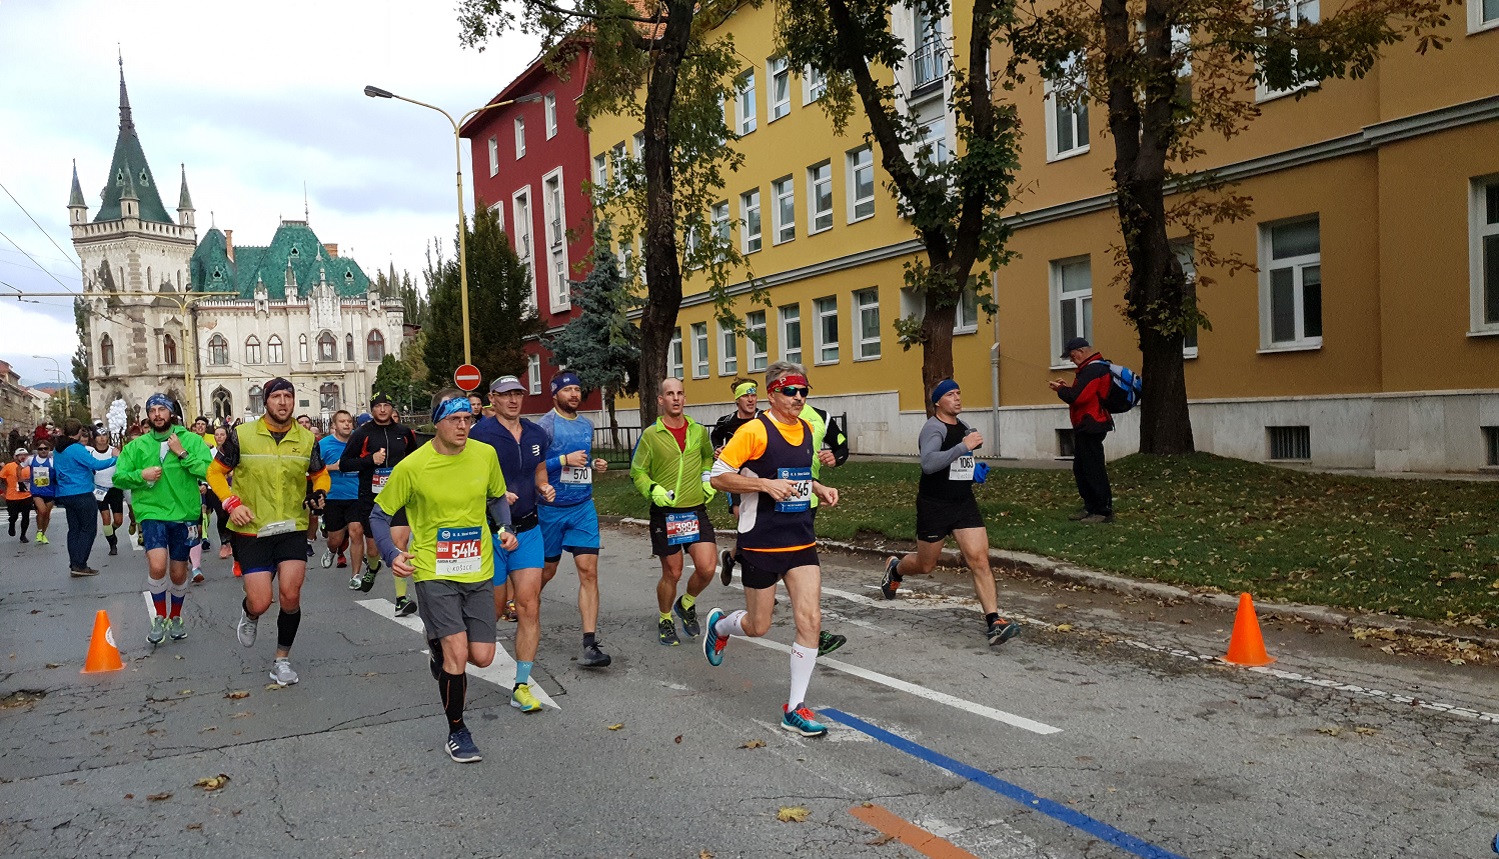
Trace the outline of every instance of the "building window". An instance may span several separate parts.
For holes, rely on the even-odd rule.
[[[1190,238],[1171,242],[1171,246],[1184,275],[1184,294],[1195,296],[1197,276],[1195,266],[1195,248]],[[1189,359],[1196,358],[1198,354],[1198,330],[1195,325],[1183,338],[1183,357]]]
[[[715,259],[722,259],[723,249],[730,247],[731,237],[731,229],[729,217],[729,201],[722,201],[711,206],[710,213],[711,230],[716,239],[715,250]]]
[[[831,167],[830,161],[826,161],[808,168],[809,211],[810,235],[831,229],[833,222],[833,213]]]
[[[847,153],[849,223],[874,216],[875,181],[871,147],[867,145]]]
[[[254,385],[249,390],[249,396],[248,405],[251,416],[259,416],[264,412],[263,389],[258,385]]]
[[[1320,18],[1320,0],[1265,0],[1265,6],[1273,9],[1276,17],[1284,22],[1288,28],[1295,28],[1303,25],[1319,23]],[[1263,101],[1290,94],[1302,89],[1315,85],[1316,81],[1305,81],[1297,85],[1282,89],[1277,89],[1269,86],[1262,81],[1256,83],[1256,100]],[[1283,49],[1289,52],[1290,61],[1294,62],[1296,49],[1287,47]]]
[[[594,184],[600,188],[606,188],[609,184],[609,167],[607,155],[602,153],[594,157]]]
[[[254,335],[250,335],[245,342],[245,355],[247,364],[261,364],[261,345],[259,339]]]
[[[209,364],[215,366],[227,366],[229,362],[229,352],[227,340],[221,335],[215,334],[209,339]],[[112,347],[106,357],[107,363],[112,363]],[[108,346],[108,340],[106,336],[105,345]]]
[[[337,383],[328,382],[321,385],[319,390],[320,408],[325,417],[340,409],[340,395]]]
[[[762,235],[760,191],[757,189],[741,194],[741,214],[744,225],[742,237],[742,252],[747,254],[759,251],[762,246]]]
[[[668,376],[679,380],[684,378],[683,346],[680,326],[674,330],[669,344],[667,368]]]
[[[497,137],[491,135],[488,139],[489,177],[497,176],[498,171],[498,152]]]
[[[802,336],[801,331],[800,308],[799,304],[786,305],[779,309],[780,325],[780,346],[781,360],[797,363],[802,363]]]
[[[691,328],[694,368],[694,378],[707,378],[710,373],[709,344],[708,332],[706,323],[692,323]]]
[[[558,129],[556,106],[556,99],[554,93],[549,93],[544,96],[545,133],[548,140],[556,136]]]
[[[1092,342],[1092,316],[1091,265],[1089,256],[1065,260],[1051,261],[1050,266],[1050,285],[1053,307],[1051,356],[1059,355],[1064,344],[1073,337],[1082,337]],[[1058,363],[1066,360],[1053,358],[1051,366],[1070,366],[1070,363]]]
[[[299,361],[305,363],[309,361],[309,342],[306,334],[299,335]]]
[[[162,360],[164,364],[171,365],[179,364],[176,343],[173,337],[169,334],[164,334],[162,342]]]
[[[881,357],[881,341],[878,292],[874,287],[854,292],[853,297],[859,335],[857,359],[872,359]]]
[[[218,387],[211,393],[212,410],[217,421],[227,423],[233,419],[232,398],[228,391],[222,387]]]
[[[822,71],[810,65],[804,67],[802,78],[804,105],[820,99],[826,93],[826,78]]]
[[[787,176],[772,182],[772,189],[775,238],[774,244],[789,242],[795,238],[795,206],[793,177]]]
[[[720,375],[736,375],[738,371],[737,348],[737,336],[735,332],[719,323],[719,329],[721,346],[720,351]]]
[[[267,342],[267,363],[278,364],[284,363],[283,343],[279,335],[271,335]]]
[[[1499,467],[1499,426],[1481,427],[1485,452],[1485,466],[1490,467]]]
[[[817,364],[831,364],[839,361],[839,337],[838,308],[836,295],[814,300],[814,310],[816,317],[816,336]]]
[[[736,79],[736,96],[735,101],[738,133],[742,135],[753,132],[756,128],[756,116],[757,118],[755,87],[755,77],[752,70],[743,74]]]
[[[355,342],[352,334],[346,334],[345,343],[345,360],[351,362],[355,361]]]
[[[1499,0],[1468,0],[1469,14],[1469,33],[1499,27]]]
[[[385,355],[385,344],[383,334],[378,330],[371,330],[367,337],[367,361],[372,362],[377,362],[382,361]]]
[[[317,341],[318,349],[318,360],[321,362],[332,361],[337,361],[337,343],[336,338],[329,332],[325,331],[320,334]]]
[[[791,98],[790,93],[790,71],[787,59],[783,57],[776,57],[767,61],[767,74],[769,81],[769,121],[772,122],[789,114]]]
[[[643,162],[645,146],[645,133],[642,131],[637,133],[632,137],[633,149],[633,157],[638,162]]]
[[[933,14],[935,4],[917,2],[914,14],[914,32],[916,45],[911,54],[912,86],[917,89],[938,82],[943,76],[943,36],[940,17]]]
[[[1086,153],[1089,149],[1088,112],[1087,96],[1081,78],[1081,57],[1075,56],[1063,64],[1062,78],[1057,80],[1049,79],[1044,82],[1048,162]]]
[[[1272,426],[1267,428],[1269,460],[1294,460],[1305,461],[1311,459],[1310,436],[1310,426]]]
[[[1477,333],[1499,332],[1499,177],[1492,177],[1481,182],[1474,182],[1471,206],[1471,228],[1470,251],[1472,275],[1472,332]],[[1489,0],[1498,6],[1499,0]]]
[[[518,256],[525,267],[530,285],[534,293],[536,282],[534,271],[535,261],[532,244],[532,233],[533,227],[528,190],[521,190],[514,194],[512,200],[514,226],[511,238]]]
[[[924,104],[918,110],[919,134],[916,151],[922,162],[919,166],[923,168],[945,164],[950,158],[947,131],[947,106],[941,99],[934,99]]]
[[[611,181],[622,181],[627,161],[625,141],[621,141],[610,149]]]
[[[1320,221],[1314,218],[1261,227],[1260,268],[1262,348],[1319,348],[1322,340],[1322,315],[1320,257]]]
[[[961,292],[955,310],[954,334],[976,333],[979,319],[977,295],[977,287],[969,286]]]
[[[570,306],[570,295],[567,260],[562,172],[560,168],[544,178],[544,218],[547,224],[548,268],[550,283],[550,301],[554,312],[565,310]]]
[[[748,369],[752,372],[765,370],[768,363],[768,350],[766,340],[766,315],[763,310],[750,312],[746,316],[747,346],[749,361]]]
[[[540,356],[536,354],[530,354],[527,359],[528,363],[527,371],[528,377],[528,390],[530,394],[536,395],[541,393],[541,363]]]
[[[516,155],[517,161],[526,154],[525,131],[525,126],[524,117],[517,116],[514,120],[514,128]]]
[[[114,349],[111,337],[106,334],[101,337],[99,349],[100,351],[100,365],[104,368],[112,368],[114,364]]]

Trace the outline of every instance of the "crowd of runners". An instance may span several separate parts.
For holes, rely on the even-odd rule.
[[[208,433],[206,423],[183,427],[169,398],[159,393],[148,399],[145,426],[114,449],[109,438],[71,420],[63,426],[55,454],[49,442],[17,451],[1,471],[13,535],[24,541],[30,512],[37,513],[37,542],[44,544],[54,504],[67,512],[70,575],[96,576],[87,559],[100,526],[114,555],[120,528],[141,542],[155,617],[147,636],[152,645],[188,637],[182,609],[213,527],[244,593],[235,637],[246,649],[256,645],[261,620],[275,603],[275,648],[269,677],[283,687],[300,681],[290,657],[302,617],[301,591],[309,562],[349,569],[348,589],[368,594],[384,570],[392,574],[395,616],[420,616],[448,729],[447,753],[458,763],[482,759],[464,720],[468,665],[489,666],[495,657],[500,622],[516,622],[512,706],[526,714],[543,710],[529,684],[540,641],[540,595],[570,554],[577,581],[579,666],[599,670],[612,664],[598,630],[601,535],[592,485],[609,464],[593,452],[594,426],[578,409],[584,395],[579,377],[565,370],[551,380],[552,409],[535,421],[520,416],[527,387],[514,376],[501,376],[488,387],[488,403],[452,388],[432,396],[429,441],[401,422],[390,399],[375,391],[368,416],[336,412],[324,437],[306,416],[294,417],[295,386],[279,377],[264,384],[264,415]],[[844,646],[846,638],[822,629],[817,510],[839,504],[839,491],[821,478],[848,458],[847,437],[829,414],[808,404],[812,389],[802,365],[778,361],[767,368],[763,384],[744,378],[734,384],[735,410],[709,428],[688,417],[682,382],[670,377],[660,384],[657,422],[641,431],[628,474],[647,507],[652,551],[660,563],[655,626],[663,647],[696,638],[711,666],[722,665],[733,637],[763,637],[771,628],[779,585],[788,596],[795,630],[781,727],[807,737],[828,732],[805,701],[818,658]],[[932,573],[946,538],[953,537],[970,568],[988,645],[1002,644],[1020,629],[999,614],[985,528],[972,488],[986,468],[974,459],[985,438],[962,422],[959,386],[946,380],[930,392],[934,412],[918,438],[921,474],[915,507],[918,551],[887,560],[879,586],[885,599],[895,599],[905,576]],[[716,576],[727,586],[737,570],[744,590],[743,608],[701,610],[698,601]],[[720,553],[709,510],[719,495],[737,522],[735,547]]]

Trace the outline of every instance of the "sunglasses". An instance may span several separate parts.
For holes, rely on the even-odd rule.
[[[810,386],[781,386],[776,389],[783,395],[792,398],[800,397],[804,398],[810,395]]]

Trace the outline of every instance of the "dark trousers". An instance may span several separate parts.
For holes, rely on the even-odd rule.
[[[1088,514],[1113,515],[1111,488],[1107,472],[1104,450],[1105,433],[1093,433],[1080,431],[1074,431],[1073,471],[1079,493]]]
[[[71,568],[86,568],[90,552],[97,535],[99,524],[98,503],[91,492],[76,495],[58,496],[55,500],[57,506],[64,508],[68,525],[67,546]]]
[[[21,500],[7,500],[6,504],[9,515],[10,532],[14,533],[17,519],[21,520],[20,536],[25,538],[30,522],[30,515],[34,505],[32,500],[29,496]]]

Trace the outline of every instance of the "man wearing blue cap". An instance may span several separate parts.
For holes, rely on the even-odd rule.
[[[1105,403],[1113,381],[1110,366],[1084,337],[1073,337],[1066,342],[1061,357],[1076,365],[1074,381],[1070,385],[1063,379],[1053,379],[1048,385],[1068,407],[1074,442],[1073,470],[1076,484],[1084,506],[1068,518],[1088,525],[1113,523],[1114,517],[1111,490],[1104,451],[1105,436],[1116,427]]]
[[[987,473],[987,465],[976,463],[974,453],[984,444],[984,436],[958,419],[962,409],[960,388],[954,380],[944,379],[932,389],[933,414],[920,431],[918,444],[922,471],[916,500],[918,552],[888,558],[880,591],[886,599],[894,599],[905,574],[930,574],[935,568],[948,535],[953,536],[971,571],[975,594],[985,614],[986,637],[990,646],[1001,644],[1019,633],[1019,625],[998,614],[996,586],[989,562],[989,542],[986,528],[973,491],[973,484]]]

